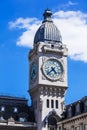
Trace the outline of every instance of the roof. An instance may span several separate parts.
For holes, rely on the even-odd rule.
[[[78,115],[80,115],[84,113],[87,113],[87,96],[86,96],[82,98],[81,99],[66,106],[66,108],[64,114],[64,119],[66,119],[74,117]]]
[[[46,11],[45,9],[44,15],[43,13],[44,19],[41,26],[40,26],[35,35],[34,40],[34,45],[38,43],[38,42],[42,42],[49,43],[52,41],[53,44],[53,42],[58,44],[59,43],[61,42],[62,44],[62,38],[60,32],[53,22],[51,18],[52,13],[48,8]]]
[[[5,104],[9,102],[9,103],[11,102],[15,103],[14,102],[21,104],[19,103],[26,104],[27,104],[28,100],[25,98],[21,97],[17,97],[4,95],[0,95],[0,104],[2,101],[4,105],[5,102]]]
[[[22,122],[20,121],[25,122],[35,122],[35,120],[34,111],[32,107],[28,106],[27,99],[25,98],[16,97],[8,96],[4,96],[0,95],[0,121],[4,120],[8,121],[11,116],[14,120],[15,121]]]

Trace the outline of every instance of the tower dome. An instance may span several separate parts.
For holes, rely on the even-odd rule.
[[[45,9],[44,15],[43,13],[44,19],[41,26],[40,26],[35,35],[34,40],[34,44],[38,44],[36,43],[41,42],[50,43],[51,42],[59,44],[60,43],[62,43],[62,38],[60,32],[53,22],[51,18],[52,13],[48,8],[46,11]]]

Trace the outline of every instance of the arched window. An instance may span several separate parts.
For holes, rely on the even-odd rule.
[[[51,117],[48,118],[48,130],[57,130],[57,122],[56,118],[51,116]]]

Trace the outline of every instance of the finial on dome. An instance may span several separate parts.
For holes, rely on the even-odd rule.
[[[44,21],[43,22],[47,21],[52,22],[51,15],[52,17],[52,13],[50,9],[46,9],[43,15],[44,17]]]

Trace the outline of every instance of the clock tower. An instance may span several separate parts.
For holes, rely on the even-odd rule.
[[[67,46],[62,43],[62,38],[60,32],[53,22],[51,18],[52,13],[48,8],[44,13],[43,15],[44,17],[42,24],[37,31],[34,38],[34,43],[33,48],[29,53],[30,74],[29,76],[30,80],[29,83],[29,92],[31,96],[34,109],[35,117],[37,125],[37,129],[40,130],[57,130],[57,122],[61,120],[65,108],[64,97],[66,92],[67,86],[67,51],[68,51],[66,47]]]

